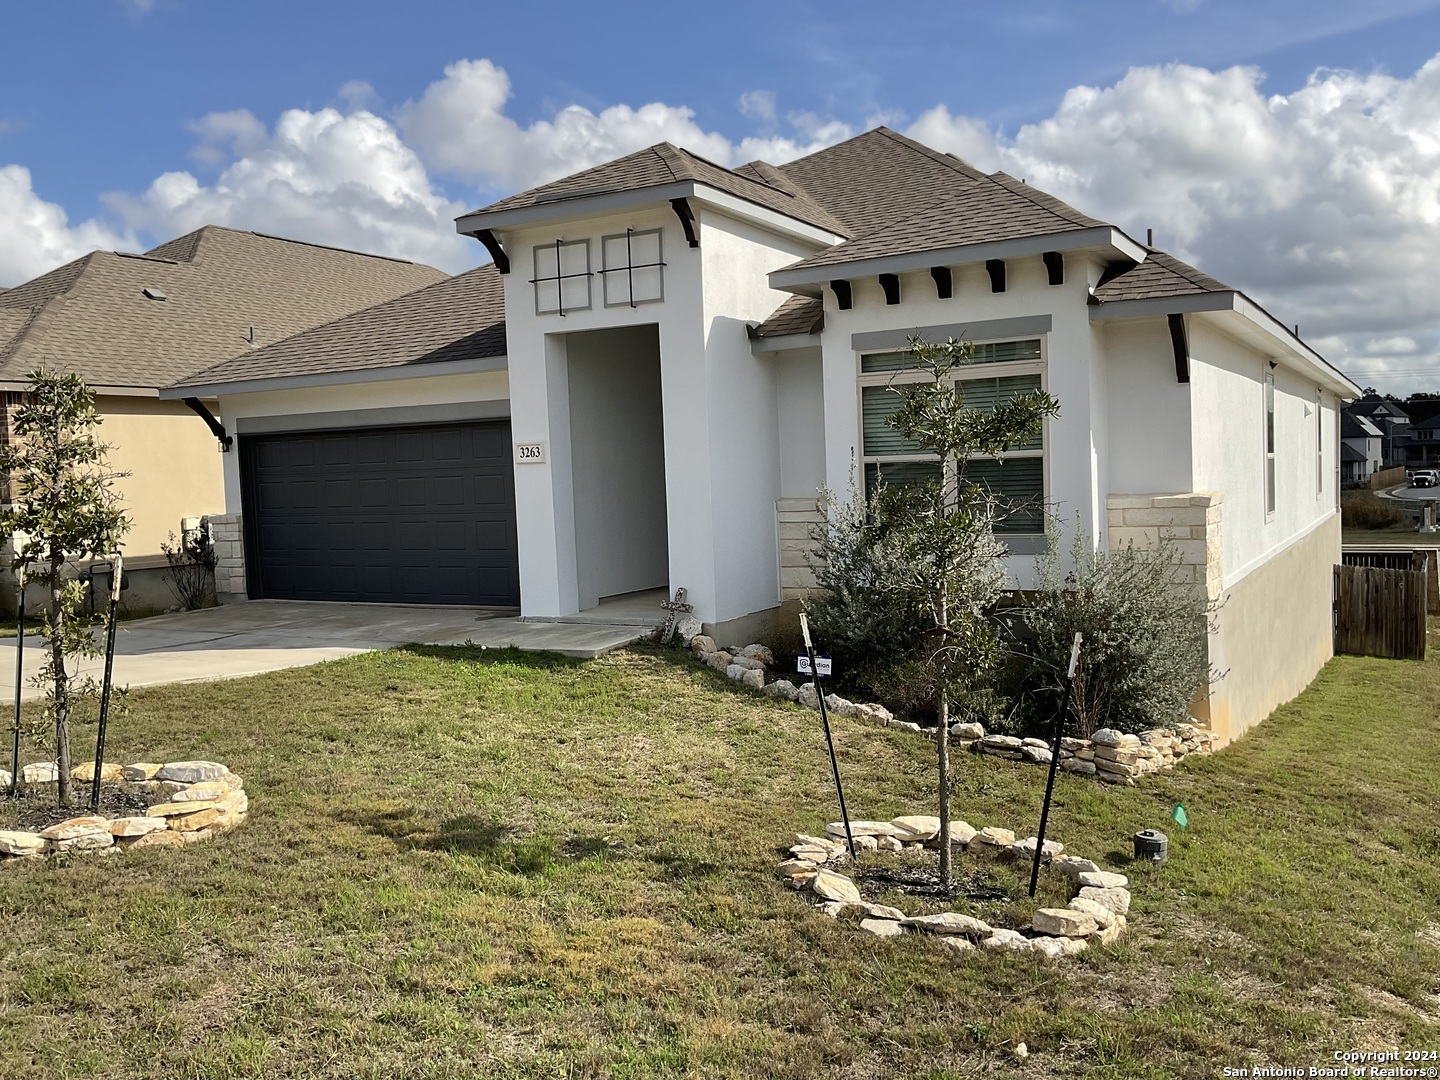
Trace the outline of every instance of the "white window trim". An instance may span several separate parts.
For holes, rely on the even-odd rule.
[[[863,489],[865,467],[870,464],[928,462],[938,461],[935,454],[868,455],[864,453],[863,408],[863,390],[868,387],[923,383],[930,380],[925,371],[916,369],[869,373],[862,372],[863,357],[903,351],[891,348],[867,350],[855,353],[856,387],[855,393],[857,458],[859,463],[858,481]],[[994,362],[960,366],[955,381],[963,382],[969,379],[999,378],[1036,373],[1040,378],[1040,390],[1048,392],[1048,334],[1039,334],[1040,354],[1039,359]],[[1042,420],[1041,449],[1007,451],[1002,460],[1039,459],[1042,463],[1042,501],[1048,514],[1052,494],[1050,459],[1051,434],[1049,417]],[[968,344],[981,345],[1034,339],[1034,334],[977,340]],[[1043,536],[1043,530],[1038,533],[1001,533],[1000,536]],[[994,455],[976,454],[973,461],[997,460]],[[946,482],[953,480],[953,468],[947,463],[945,467]]]
[[[1277,447],[1279,443],[1278,434],[1278,405],[1274,369],[1266,369],[1262,375],[1261,416],[1262,468],[1262,494],[1265,524],[1269,524],[1275,520],[1278,503]]]

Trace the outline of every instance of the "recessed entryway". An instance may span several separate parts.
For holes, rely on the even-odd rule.
[[[669,575],[664,434],[658,326],[648,325],[564,334],[567,361],[577,586],[580,612],[596,608],[603,599],[668,587]]]

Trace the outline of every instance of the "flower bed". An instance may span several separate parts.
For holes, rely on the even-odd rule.
[[[1214,734],[1186,722],[1170,728],[1158,728],[1135,735],[1107,729],[1096,731],[1090,739],[1062,738],[1059,767],[1069,773],[1094,777],[1112,784],[1132,785],[1135,778],[1171,765],[1191,753],[1208,753],[1215,738]],[[701,661],[754,690],[813,709],[819,709],[819,695],[812,681],[797,686],[786,678],[766,682],[765,668],[775,662],[770,650],[758,644],[734,649],[720,649],[712,638],[698,634],[686,642]],[[949,734],[955,747],[1010,760],[1046,765],[1051,761],[1051,744],[1041,739],[987,734],[981,723],[953,723]],[[883,705],[852,702],[833,693],[825,696],[826,707],[832,715],[869,721],[884,727],[931,736],[931,731],[911,722],[897,720]]]
[[[54,808],[55,804],[32,799],[32,813],[60,819],[28,828],[0,829],[0,865],[38,856],[80,852],[108,852],[127,847],[178,846],[203,840],[244,823],[249,808],[242,780],[222,764],[208,761],[182,761],[166,763],[105,764],[102,770],[102,808],[123,808],[120,813],[65,816],[69,811]],[[52,792],[59,775],[55,763],[34,763],[21,769],[21,786],[28,795]],[[71,773],[72,779],[82,784],[94,778],[94,762],[77,766]]]
[[[848,862],[844,823],[829,824],[823,837],[798,834],[778,872],[795,888],[809,891],[819,898],[818,909],[831,918],[859,915],[858,929],[884,938],[922,932],[953,953],[971,952],[979,947],[1036,953],[1051,959],[1076,955],[1094,944],[1111,944],[1126,928],[1131,899],[1128,877],[1103,870],[1091,860],[1063,854],[1063,845],[1047,840],[1042,857],[1046,872],[1059,877],[1071,895],[1066,906],[1037,908],[1027,929],[1021,930],[993,926],[971,915],[949,911],[908,917],[897,908],[865,901],[855,880],[834,868]],[[939,846],[940,819],[929,816],[904,816],[888,821],[851,821],[850,826],[857,850],[919,853]],[[965,852],[979,860],[1012,860],[1026,868],[1032,864],[1038,840],[1034,836],[1017,841],[1012,831],[992,826],[977,830],[962,820],[950,822],[952,850]]]

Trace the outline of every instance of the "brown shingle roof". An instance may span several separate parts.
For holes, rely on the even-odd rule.
[[[98,251],[0,294],[0,381],[20,381],[36,366],[78,373],[94,386],[162,387],[229,357],[251,352],[250,331],[259,343],[273,342],[446,277],[440,270],[419,264],[208,225],[139,256]],[[163,302],[146,298],[141,290],[151,288],[166,294]]]
[[[742,199],[846,237],[850,232],[803,188],[788,182],[778,182],[752,166],[740,171],[727,169],[669,143],[661,143],[547,184],[513,195],[473,212],[477,214],[495,213],[590,195],[663,186],[684,181],[701,182]]]
[[[766,338],[798,334],[811,334],[819,332],[823,327],[824,318],[823,303],[819,299],[797,295],[789,298],[751,332],[753,337]]]
[[[873,258],[937,250],[1022,237],[1044,236],[1104,225],[1051,196],[1033,190],[1001,172],[968,181],[934,197],[927,205],[894,222],[858,238],[824,250],[785,269],[827,266]]]
[[[1134,268],[1114,278],[1095,290],[1094,297],[1101,302],[1108,302],[1188,295],[1210,292],[1233,291],[1225,284],[1165,253],[1151,249],[1146,259]]]
[[[491,263],[221,363],[178,383],[177,387],[211,385],[293,376],[413,366],[504,356],[506,352],[503,280]]]

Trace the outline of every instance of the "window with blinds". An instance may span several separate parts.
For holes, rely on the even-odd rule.
[[[914,368],[908,352],[867,354],[861,357],[861,450],[864,486],[868,496],[881,482],[892,487],[940,479],[942,464],[913,442],[903,438],[886,420],[901,406],[901,395],[895,390],[924,376],[906,376]],[[977,458],[967,462],[963,481],[981,488],[995,496],[999,516],[995,531],[1004,534],[1040,534],[1045,529],[1044,448],[1042,435],[1009,449],[1002,460]],[[1041,370],[997,376],[972,375],[964,370],[957,372],[960,391],[968,408],[990,412],[1017,394],[1041,390],[1044,384]],[[1023,362],[1038,368],[1043,361],[1039,339],[1027,341],[993,343],[976,347],[976,363]]]

